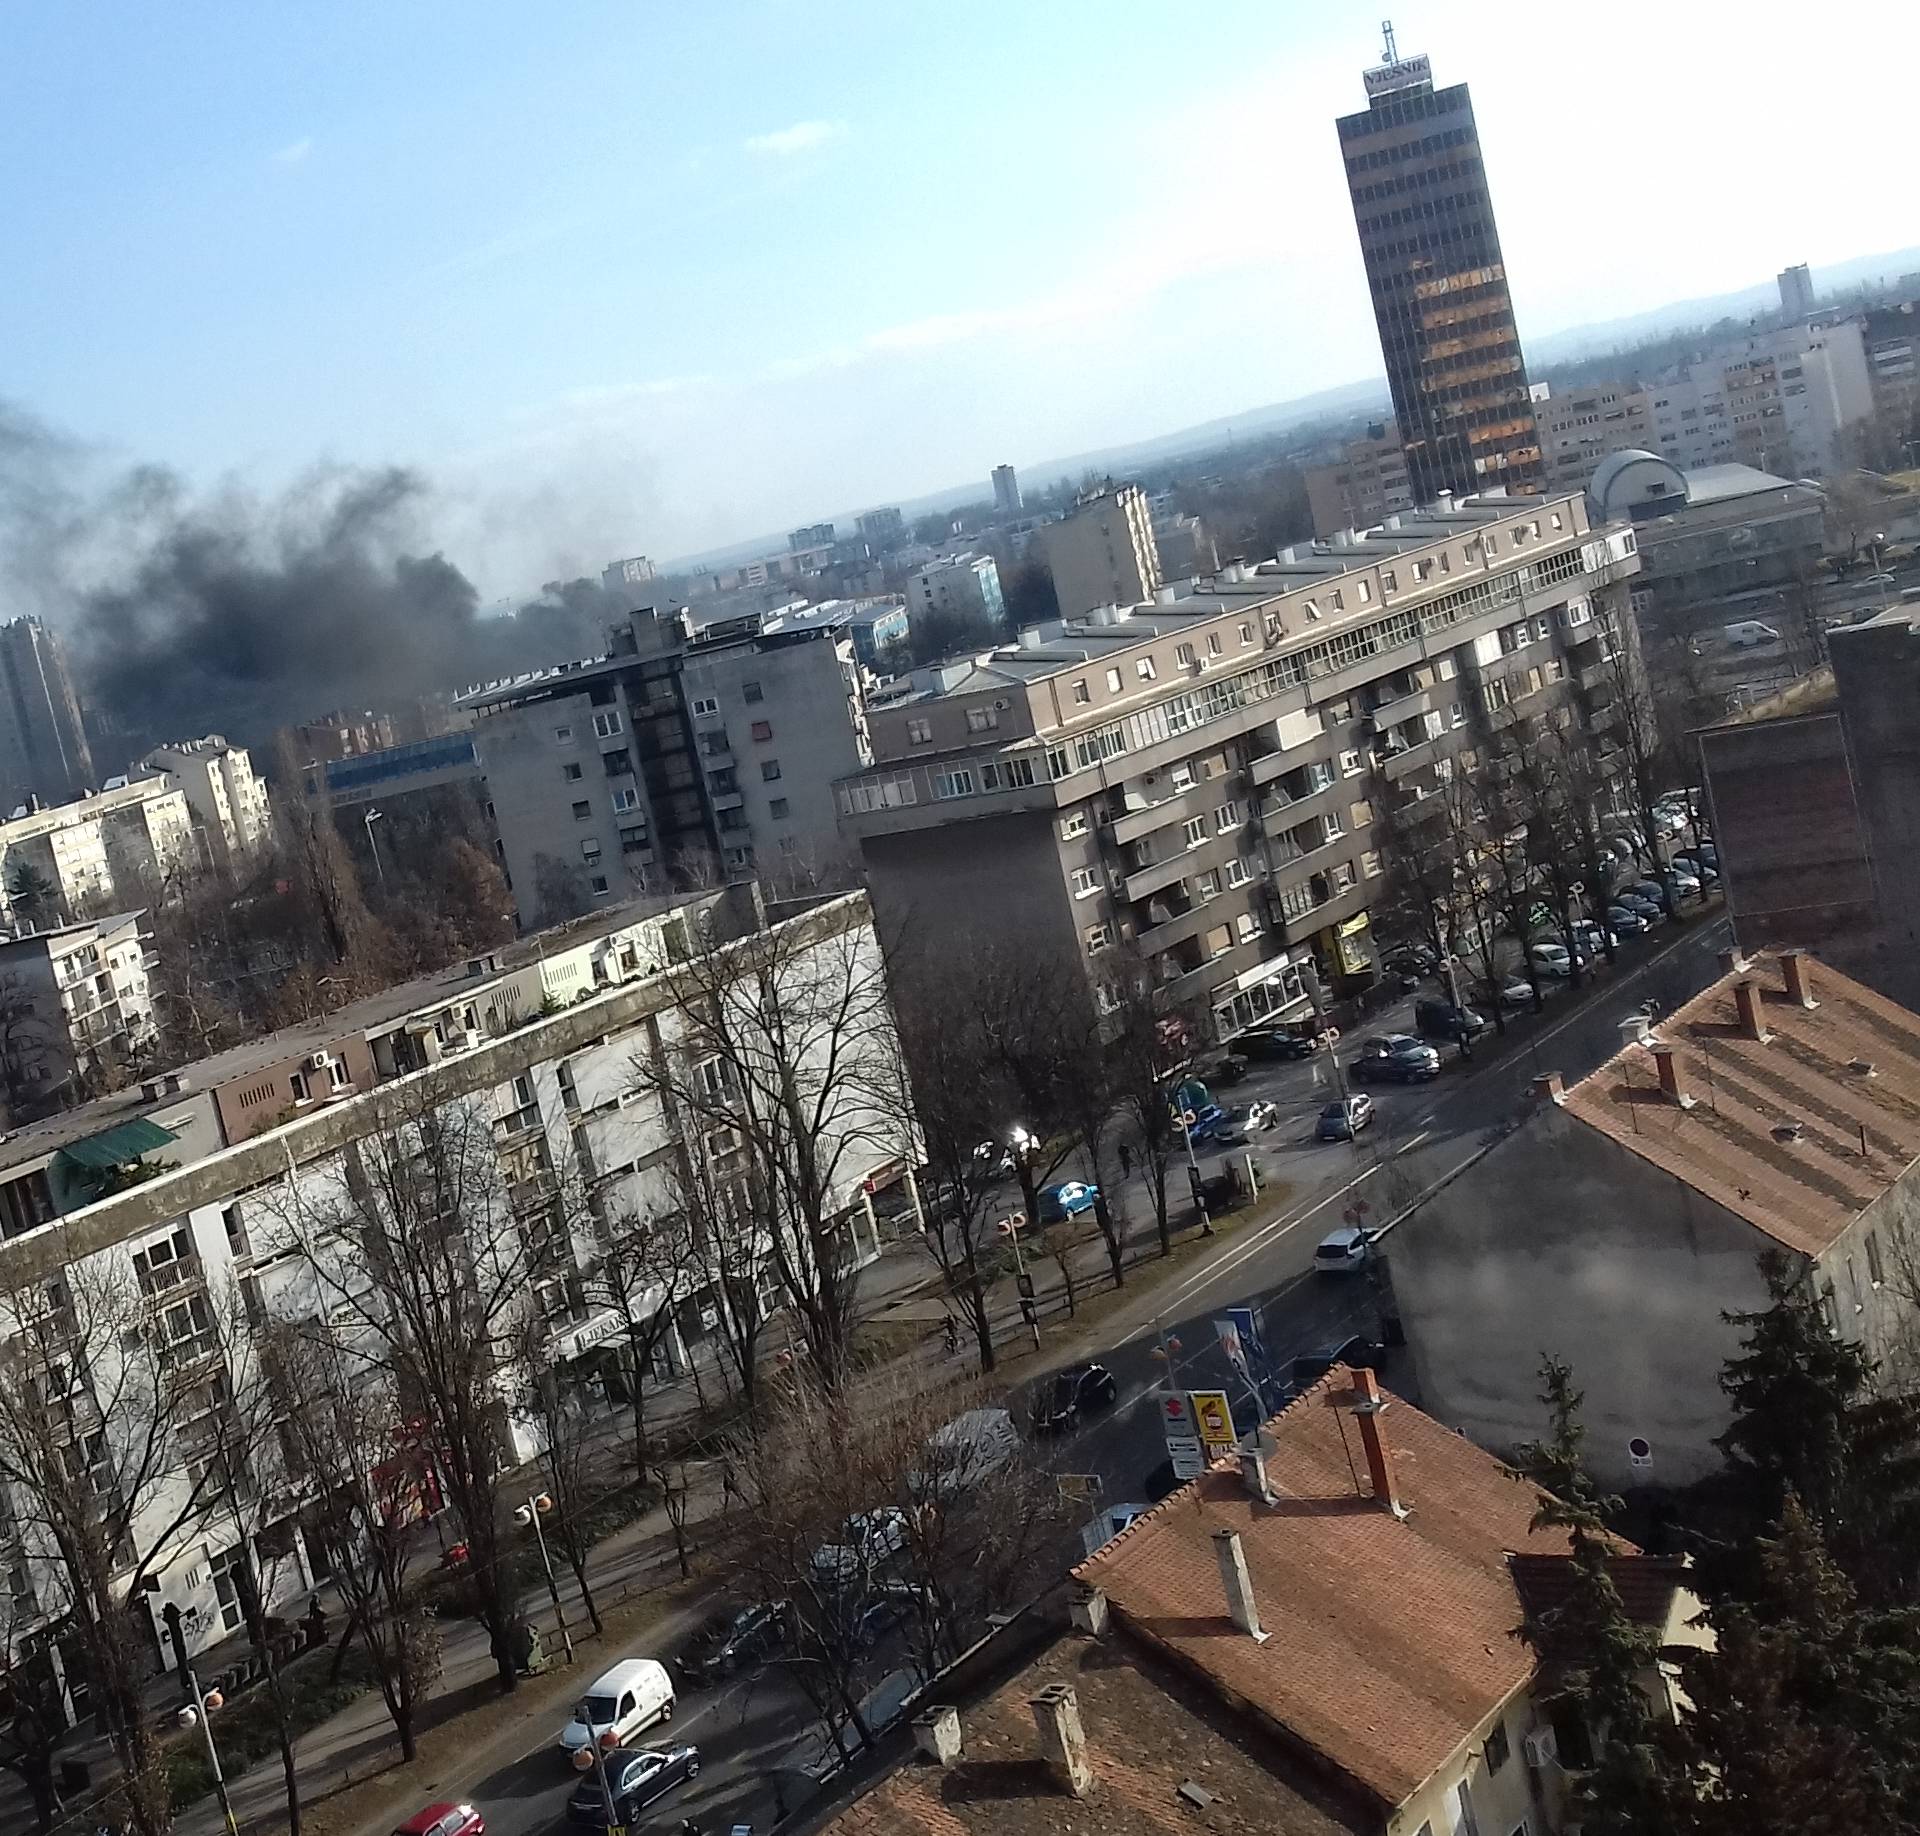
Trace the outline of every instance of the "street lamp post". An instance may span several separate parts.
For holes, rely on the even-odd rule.
[[[365,827],[378,879],[383,887],[385,882],[384,866],[375,836],[373,826],[376,821],[383,819],[383,813],[376,807],[370,806],[364,820]]]
[[[218,1690],[203,1694],[194,1669],[190,1665],[184,1667],[184,1676],[192,1693],[193,1705],[179,1710],[177,1720],[181,1726],[190,1728],[197,1723],[201,1730],[218,1800],[228,1836],[238,1836],[237,1827],[210,1720],[210,1712],[224,1705],[224,1698]]]
[[[1016,1273],[1016,1287],[1023,1317],[1030,1330],[1035,1350],[1040,1349],[1041,1337],[1032,1285],[1027,1274],[1020,1231],[1027,1220],[1024,1213],[1016,1213],[1002,1224],[1002,1228],[1012,1241]],[[1035,1139],[1023,1125],[1016,1124],[1009,1133],[1009,1148],[1022,1170],[1029,1164],[1027,1158],[1035,1145]],[[1023,1198],[1026,1182],[1022,1180]]]
[[[606,1754],[618,1741],[617,1731],[611,1727],[594,1737],[588,1702],[583,1701],[578,1708],[578,1716],[589,1737],[588,1744],[574,1751],[573,1763],[577,1771],[595,1770],[601,1791],[607,1830],[611,1833],[621,1827],[606,1766]]]
[[[514,1511],[515,1522],[523,1528],[531,1526],[534,1530],[549,1592],[555,1611],[557,1627],[562,1638],[568,1665],[573,1664],[575,1656],[573,1643],[565,1620],[562,1602],[541,1521],[542,1515],[554,1508],[551,1495],[539,1493],[532,1495]]]

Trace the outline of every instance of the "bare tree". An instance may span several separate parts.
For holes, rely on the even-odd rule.
[[[737,1164],[771,1266],[816,1368],[829,1383],[845,1378],[851,1346],[858,1273],[845,1225],[860,1196],[859,1182],[874,1164],[912,1155],[911,1124],[896,1113],[898,1051],[883,964],[863,898],[850,897],[724,943],[706,926],[686,959],[670,971],[679,1004],[668,1035],[632,1061],[636,1084],[659,1100],[693,1153]]]
[[[1618,714],[1599,743],[1596,755],[1602,771],[1616,775],[1608,755],[1618,754],[1617,773],[1632,801],[1655,880],[1660,884],[1662,905],[1670,918],[1675,916],[1672,883],[1665,870],[1664,850],[1654,808],[1664,788],[1662,777],[1666,756],[1662,725],[1640,655],[1636,629],[1631,614],[1623,610],[1603,615],[1607,627],[1605,664],[1611,679]]]
[[[1110,1091],[1125,1129],[1140,1154],[1152,1198],[1161,1254],[1172,1253],[1169,1173],[1185,1138],[1176,1113],[1176,1092],[1181,1081],[1192,1072],[1205,1029],[1198,1007],[1175,1004],[1135,949],[1125,948],[1113,952],[1097,982],[1096,1002],[1105,1009],[1100,1047]]]
[[[678,1307],[695,1288],[701,1260],[688,1212],[684,1206],[662,1207],[641,1214],[630,1211],[606,1218],[601,1232],[601,1251],[583,1281],[588,1305],[609,1311],[619,1322],[618,1353],[630,1420],[633,1466],[636,1474],[646,1469],[649,1450],[646,1411],[657,1356],[672,1339]]]
[[[140,1627],[147,1577],[174,1558],[204,1509],[205,1471],[182,1470],[179,1447],[205,1385],[204,1363],[215,1333],[211,1303],[196,1284],[169,1285],[187,1259],[168,1257],[165,1282],[143,1252],[130,1259],[98,1254],[50,1276],[0,1266],[0,1470],[19,1537],[49,1596],[42,1604],[65,1619],[102,1723],[121,1767],[126,1819],[136,1836],[165,1836],[171,1817],[160,1749],[142,1699],[154,1634]]]
[[[539,1532],[550,1554],[556,1549],[575,1579],[583,1607],[596,1634],[605,1630],[588,1575],[592,1549],[588,1514],[602,1493],[593,1453],[598,1439],[577,1387],[569,1383],[552,1362],[550,1333],[536,1313],[518,1320],[511,1334],[515,1367],[515,1409],[533,1429],[540,1448],[533,1463],[552,1507]],[[557,1589],[548,1576],[557,1619],[565,1613]]]
[[[416,1758],[419,1713],[441,1668],[439,1626],[416,1581],[419,1524],[430,1508],[438,1483],[431,1452],[422,1442],[422,1424],[403,1420],[391,1372],[359,1361],[340,1336],[318,1329],[318,1321],[274,1322],[262,1336],[262,1360],[300,1405],[285,1415],[287,1463],[303,1477],[313,1501],[305,1514],[309,1550],[323,1565],[347,1612],[339,1653],[357,1636],[368,1659],[406,1761]]]
[[[518,1682],[512,1638],[514,1588],[504,1540],[500,1473],[505,1458],[512,1334],[529,1307],[573,1275],[572,1233],[585,1205],[572,1206],[542,1133],[521,1130],[513,1113],[496,1125],[475,1098],[442,1099],[428,1086],[403,1086],[375,1096],[378,1126],[347,1145],[314,1194],[299,1187],[285,1219],[323,1297],[326,1333],[348,1328],[363,1359],[388,1379],[408,1414],[425,1420],[441,1483],[458,1517],[475,1597],[504,1691]]]
[[[61,1802],[56,1780],[55,1751],[68,1728],[64,1691],[54,1663],[55,1628],[41,1626],[31,1604],[11,1596],[0,1602],[0,1766],[20,1779],[32,1802],[37,1830],[51,1833]],[[25,1558],[17,1544],[7,1555],[9,1567],[17,1567]]]

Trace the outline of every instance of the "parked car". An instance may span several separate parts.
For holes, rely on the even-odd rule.
[[[1235,1049],[1246,1058],[1271,1061],[1296,1061],[1312,1057],[1319,1042],[1311,1036],[1282,1028],[1255,1028],[1237,1035],[1234,1040]]]
[[[1370,1039],[1363,1043],[1360,1054],[1349,1066],[1349,1075],[1357,1082],[1421,1082],[1437,1077],[1442,1069],[1439,1053],[1430,1045],[1412,1035],[1389,1035]]]
[[[1573,975],[1572,955],[1562,943],[1542,942],[1529,945],[1528,956],[1530,962],[1541,975],[1556,979],[1565,979]]]
[[[1316,1125],[1316,1138],[1323,1141],[1351,1139],[1374,1120],[1373,1098],[1364,1093],[1354,1093],[1326,1105],[1320,1113]]]
[[[613,1749],[605,1759],[606,1787],[604,1792],[597,1769],[584,1773],[569,1799],[566,1812],[569,1823],[589,1828],[608,1828],[606,1795],[612,1795],[616,1821],[630,1825],[646,1807],[700,1774],[699,1748],[689,1745],[670,1748]]]
[[[788,1642],[790,1607],[785,1600],[716,1613],[697,1630],[675,1664],[682,1676],[695,1683],[714,1681],[754,1665],[783,1649]]]
[[[1486,1031],[1492,1024],[1487,1018],[1469,1007],[1458,1006],[1446,999],[1424,999],[1415,1003],[1415,1019],[1418,1032],[1426,1037],[1450,1040],[1471,1039]]]
[[[1703,844],[1690,849],[1676,851],[1672,858],[1672,864],[1695,875],[1705,882],[1710,882],[1718,878],[1717,867],[1717,850],[1711,849],[1710,845]]]
[[[1583,960],[1603,955],[1610,941],[1616,943],[1618,939],[1610,939],[1600,925],[1588,920],[1579,920],[1572,925],[1573,946],[1580,954]]]
[[[1336,1365],[1344,1365],[1352,1369],[1378,1369],[1385,1355],[1383,1346],[1360,1335],[1354,1335],[1321,1351],[1294,1357],[1288,1373],[1289,1394],[1297,1394],[1321,1380]]]
[[[481,1815],[472,1805],[439,1802],[429,1805],[404,1822],[396,1826],[393,1836],[485,1836],[485,1824]]]
[[[1093,1208],[1100,1195],[1098,1187],[1085,1181],[1069,1180],[1042,1189],[1038,1194],[1039,1220],[1042,1225],[1057,1223]]]
[[[1325,1236],[1316,1248],[1313,1265],[1316,1272],[1333,1273],[1352,1273],[1363,1267],[1369,1258],[1371,1239],[1369,1233],[1357,1227],[1342,1227]]]
[[[994,1175],[1000,1177],[1010,1177],[1015,1171],[1014,1160],[1011,1149],[1004,1144],[991,1140],[978,1144],[974,1150],[974,1161],[991,1168]]]
[[[853,1513],[841,1525],[838,1540],[818,1547],[810,1558],[813,1571],[826,1581],[849,1585],[884,1565],[904,1548],[906,1541],[906,1516],[896,1507],[882,1507],[874,1511]]]
[[[1670,867],[1665,877],[1673,889],[1676,896],[1696,897],[1701,889],[1701,881],[1690,869],[1675,865]]]
[[[675,1692],[666,1668],[656,1660],[631,1657],[613,1665],[585,1691],[574,1716],[561,1730],[557,1744],[568,1755],[600,1740],[610,1730],[617,1741],[626,1742],[657,1723],[671,1719],[675,1705]]]
[[[1606,923],[1619,936],[1638,936],[1644,934],[1649,927],[1647,919],[1638,912],[1622,904],[1613,904],[1606,909]]]
[[[1657,902],[1632,889],[1622,889],[1613,895],[1614,903],[1636,914],[1650,924],[1664,916],[1663,907]]]
[[[1511,1011],[1531,1006],[1534,998],[1533,985],[1525,977],[1516,975],[1491,983],[1484,982],[1475,990],[1477,998]]]
[[[1248,1131],[1265,1132],[1277,1126],[1281,1117],[1279,1106],[1273,1102],[1261,1100],[1249,1104],[1244,1119],[1244,1126]]]
[[[1057,1373],[1044,1388],[1033,1407],[1033,1425],[1036,1433],[1053,1434],[1064,1432],[1075,1426],[1085,1411],[1113,1406],[1117,1399],[1117,1383],[1111,1371],[1097,1362],[1069,1367]]]

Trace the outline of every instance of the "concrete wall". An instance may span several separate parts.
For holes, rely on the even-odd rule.
[[[1389,1239],[1389,1267],[1415,1357],[1423,1409],[1502,1455],[1545,1428],[1537,1376],[1544,1353],[1566,1359],[1584,1393],[1588,1456],[1595,1475],[1608,1486],[1680,1486],[1716,1471],[1721,1461],[1711,1443],[1730,1419],[1717,1379],[1739,1338],[1720,1313],[1765,1304],[1756,1259],[1765,1241],[1745,1223],[1551,1104],[1543,1105],[1507,1139],[1412,1215]],[[1651,1469],[1632,1468],[1625,1444],[1636,1435],[1653,1444]]]

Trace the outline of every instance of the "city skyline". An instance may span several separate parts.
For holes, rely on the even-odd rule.
[[[418,465],[434,483],[429,530],[493,596],[634,552],[693,553],[862,504],[914,498],[1009,461],[1023,467],[1377,375],[1380,367],[1333,122],[1362,104],[1361,71],[1378,56],[1378,10],[1347,6],[1299,23],[1234,0],[1179,22],[1146,8],[988,6],[890,33],[877,6],[743,3],[666,24],[591,5],[535,32],[504,6],[465,13],[457,41],[420,20],[357,8],[289,29],[204,6],[116,13],[106,58],[71,20],[43,15],[18,27],[0,180],[27,285],[0,306],[8,346],[35,359],[6,392],[21,408],[120,458],[174,464],[203,491],[235,478],[267,491],[320,465]],[[1889,243],[1899,124],[1842,105],[1853,48],[1869,31],[1883,56],[1920,29],[1875,7],[1843,5],[1790,73],[1797,132],[1846,132],[1856,182],[1836,187],[1804,161],[1753,172],[1740,150],[1753,107],[1790,80],[1764,69],[1743,87],[1714,80],[1732,9],[1619,11],[1604,36],[1553,21],[1513,34],[1490,7],[1396,13],[1401,45],[1473,89],[1526,339]],[[1691,211],[1651,172],[1683,127]],[[1591,133],[1564,130],[1572,86],[1599,100]],[[1632,260],[1601,258],[1597,220],[1616,213]]]

